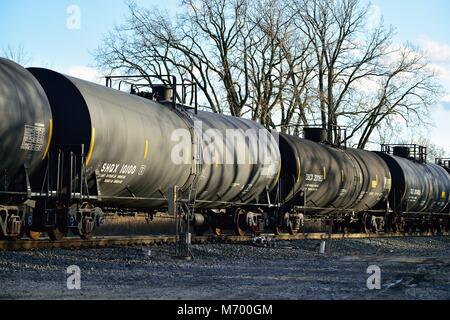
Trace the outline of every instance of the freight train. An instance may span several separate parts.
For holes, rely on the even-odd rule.
[[[168,210],[173,212],[173,199],[184,199],[184,220],[193,224],[196,233],[203,233],[211,229],[219,236],[224,228],[233,228],[237,234],[267,231],[295,233],[301,231],[305,218],[324,219],[334,230],[356,228],[362,232],[423,230],[449,231],[450,168],[448,161],[441,160],[436,164],[426,163],[426,149],[418,146],[383,146],[381,152],[371,152],[331,144],[326,130],[319,128],[304,128],[305,138],[269,131],[259,124],[250,120],[202,111],[181,102],[175,77],[169,84],[152,85],[149,93],[134,85],[129,93],[111,88],[112,77],[108,78],[106,87],[41,68],[25,68],[9,60],[0,58],[0,236],[13,240],[22,238],[25,234],[32,239],[38,239],[45,231],[52,240],[60,240],[70,232],[84,239],[92,237],[102,221],[103,213],[109,211],[140,211],[149,215]],[[185,85],[183,81],[181,95],[185,96]]]

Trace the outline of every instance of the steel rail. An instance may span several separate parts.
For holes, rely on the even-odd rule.
[[[163,235],[156,235],[152,236],[135,236],[131,237],[125,236],[114,236],[96,237],[88,240],[84,240],[77,238],[68,238],[58,241],[53,241],[44,238],[40,240],[25,240],[12,241],[4,240],[0,241],[0,251],[23,251],[39,249],[50,249],[54,248],[79,249],[96,248],[120,246],[144,246],[168,244],[175,244],[177,240],[176,236],[172,235],[165,236]],[[325,240],[330,239],[334,240],[343,239],[391,238],[414,237],[433,237],[432,233],[390,233],[368,234],[361,233],[341,234],[315,233],[300,233],[295,235],[284,234],[280,235],[268,234],[264,234],[261,236],[283,241],[312,240]],[[225,243],[235,244],[242,243],[251,243],[255,237],[250,235],[242,236],[225,235],[220,237],[214,236],[192,236],[192,244]],[[448,236],[448,234],[444,234],[440,236]]]

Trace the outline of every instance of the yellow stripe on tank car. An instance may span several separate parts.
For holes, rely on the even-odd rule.
[[[297,157],[297,159],[298,173],[296,183],[298,183],[300,179],[301,173],[301,162],[299,157]]]
[[[145,142],[144,160],[147,160],[149,149],[149,142],[147,139]]]
[[[371,183],[372,185],[372,189],[376,189],[378,186],[378,175],[376,175],[376,179],[374,181],[373,179]]]
[[[95,144],[96,129],[94,128],[92,128],[92,130],[91,141],[89,151],[86,160],[86,165],[88,165],[91,159],[93,152]]]
[[[444,191],[442,191],[441,196],[442,199],[446,199],[446,192]]]
[[[280,178],[281,173],[281,169],[282,165],[281,158],[279,162],[277,177],[276,178],[276,183],[278,183]]]
[[[53,124],[52,119],[50,119],[49,124],[49,132],[48,139],[45,151],[43,155],[42,160],[45,160],[49,151],[51,141],[53,132]]]

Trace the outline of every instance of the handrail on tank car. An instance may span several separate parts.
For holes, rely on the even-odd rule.
[[[444,167],[450,168],[450,158],[436,158],[435,161],[436,164]]]
[[[106,87],[112,88],[113,80],[126,79],[144,79],[149,83],[143,84],[128,83],[134,86],[145,87],[149,87],[154,91],[154,85],[150,79],[158,79],[162,81],[165,86],[164,78],[167,78],[171,87],[172,91],[172,107],[176,109],[177,103],[177,99],[183,106],[186,102],[187,90],[188,87],[192,87],[190,103],[194,102],[194,106],[195,114],[198,114],[198,89],[197,84],[188,79],[183,78],[181,84],[177,84],[177,79],[175,76],[168,74],[164,74],[160,75],[125,75],[105,76],[106,82]],[[178,86],[182,88],[181,99],[179,97],[177,90]],[[125,81],[120,81],[119,90],[122,82],[129,83]]]
[[[415,144],[381,144],[381,152],[389,154],[395,155],[395,148],[398,147],[407,149],[408,153],[408,155],[406,155],[406,158],[422,163],[426,163],[427,161],[427,147],[421,145]]]
[[[347,126],[332,125],[330,131],[330,127],[325,128],[321,125],[307,125],[295,124],[286,126],[289,128],[293,128],[300,129],[303,133],[303,139],[305,134],[305,129],[324,129],[327,133],[327,141],[323,143],[336,147],[346,149],[348,140],[347,135]]]

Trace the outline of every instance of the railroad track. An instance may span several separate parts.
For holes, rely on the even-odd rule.
[[[68,238],[58,241],[52,241],[47,239],[37,240],[0,241],[0,251],[22,251],[38,249],[61,248],[71,248],[75,249],[108,247],[119,246],[143,246],[169,244],[176,244],[176,236],[153,235],[155,236],[135,236],[131,237],[123,236],[114,236],[96,237],[88,240],[84,240],[77,238]],[[401,234],[393,233],[365,234],[358,233],[352,234],[338,234],[316,233],[302,233],[294,235],[282,235],[264,234],[264,236],[284,241],[304,240],[347,239],[386,238],[417,237],[429,237],[434,236],[430,233],[405,233]],[[252,243],[254,236],[241,236],[225,235],[220,237],[212,236],[192,236],[192,244],[223,243]],[[442,236],[448,236],[447,233]]]

